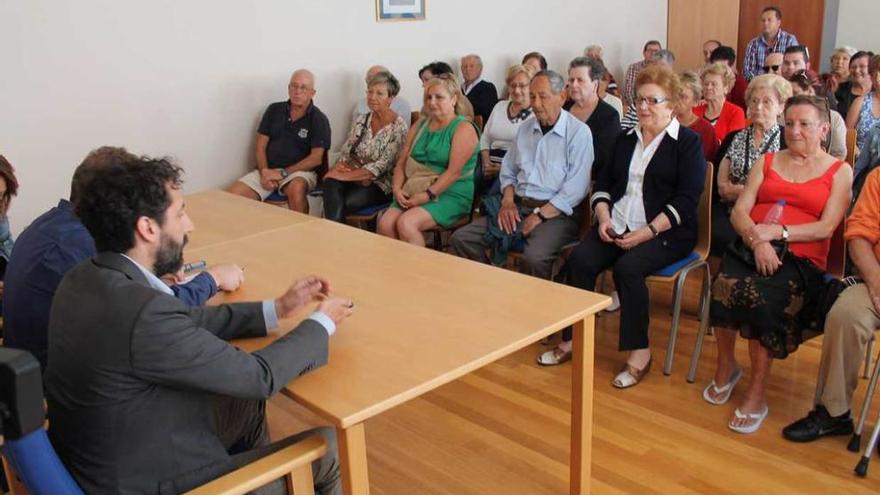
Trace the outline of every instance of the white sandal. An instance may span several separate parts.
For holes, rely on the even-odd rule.
[[[759,429],[769,413],[769,407],[765,405],[762,411],[755,413],[742,413],[738,407],[734,413],[736,419],[754,421],[751,425],[737,426],[733,424],[733,419],[728,423],[728,427],[733,431],[744,434],[750,434],[755,432]]]
[[[723,405],[728,402],[732,394],[733,389],[743,375],[743,371],[741,367],[735,370],[726,384],[721,387],[717,387],[716,383],[713,379],[709,385],[703,390],[703,397],[706,402],[715,405]],[[719,398],[714,400],[710,394],[710,389],[715,395],[724,394]]]
[[[570,360],[572,357],[572,350],[565,351],[561,349],[558,346],[541,354],[537,358],[537,364],[544,366],[553,366],[558,365]]]

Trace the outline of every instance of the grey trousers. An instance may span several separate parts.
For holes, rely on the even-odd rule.
[[[526,239],[521,268],[522,273],[540,278],[550,279],[552,275],[552,267],[554,262],[559,255],[562,247],[577,240],[578,222],[574,217],[560,215],[538,225]],[[487,217],[480,217],[469,224],[455,231],[450,238],[450,245],[454,254],[473,260],[485,263],[490,263],[485,250],[489,247],[483,238],[487,228]]]
[[[342,495],[342,490],[335,429],[327,427],[308,430],[270,444],[265,413],[265,402],[260,400],[244,400],[225,397],[218,397],[215,413],[215,418],[220,440],[231,456],[222,462],[209,465],[160,484],[160,493],[180,493],[190,490],[282,449],[308,436],[317,434],[323,436],[327,444],[327,454],[312,463],[315,492],[319,495]],[[252,492],[256,495],[288,495],[286,483],[283,477]]]

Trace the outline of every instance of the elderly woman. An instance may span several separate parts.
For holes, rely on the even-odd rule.
[[[454,74],[454,72],[450,65],[441,61],[436,61],[422,67],[419,71],[418,74],[424,88],[428,81],[443,74]]]
[[[3,294],[3,282],[6,266],[11,254],[13,246],[13,241],[7,215],[8,210],[12,197],[17,194],[18,186],[18,182],[15,176],[13,166],[0,154],[0,296]],[[2,309],[2,296],[0,298],[0,309]]]
[[[593,290],[598,275],[611,267],[621,303],[619,350],[630,352],[626,364],[611,384],[618,388],[628,388],[640,382],[650,368],[651,354],[648,340],[649,304],[646,276],[690,254],[697,240],[697,210],[705,179],[706,167],[698,135],[680,124],[673,114],[682,90],[678,76],[668,67],[652,66],[641,71],[636,81],[635,100],[640,124],[632,130],[619,135],[612,151],[611,162],[599,171],[591,201],[598,226],[592,228],[571,254],[567,266],[568,283],[583,289]],[[558,364],[571,358],[571,332],[565,331],[562,344],[538,357],[539,364]]]
[[[506,81],[509,99],[498,101],[484,126],[480,141],[480,145],[483,167],[483,177],[493,183],[498,175],[503,157],[512,145],[521,122],[531,115],[531,111],[529,95],[529,84],[536,71],[532,66],[519,64],[509,67],[507,74]]]
[[[745,188],[740,194],[731,216],[733,225],[740,238],[723,257],[719,274],[713,283],[710,315],[718,347],[717,366],[713,381],[704,390],[704,400],[715,405],[725,404],[743,373],[735,358],[736,332],[747,338],[751,365],[750,382],[742,400],[728,423],[729,429],[741,433],[751,433],[758,430],[768,413],[765,389],[773,359],[785,359],[805,338],[805,330],[816,324],[815,308],[824,285],[823,280],[831,237],[843,217],[850,199],[852,171],[845,163],[824,152],[821,147],[822,138],[829,130],[827,103],[823,98],[802,95],[790,98],[785,105],[785,139],[789,149],[764,155],[758,166],[752,167]]]
[[[874,56],[874,53],[869,51],[858,51],[850,58],[849,67],[849,80],[841,83],[835,93],[835,97],[838,102],[837,110],[846,121],[853,102],[858,98],[870,92],[873,86],[868,69],[870,59]]]
[[[746,181],[752,168],[764,154],[779,151],[782,141],[783,130],[778,122],[786,101],[791,95],[791,88],[788,82],[780,76],[773,74],[766,74],[754,77],[747,87],[745,98],[751,125],[728,136],[721,148],[723,152],[718,165],[717,188],[717,203],[713,206],[712,231],[712,255],[722,256],[728,245],[735,241],[738,236],[731,223],[730,218],[731,209],[746,186]]]
[[[850,76],[850,71],[849,67],[851,58],[856,52],[856,50],[847,46],[843,46],[835,49],[830,58],[831,66],[831,74],[833,74],[837,83],[842,83],[849,80]]]
[[[870,58],[868,66],[868,72],[872,89],[863,95],[856,98],[851,105],[847,114],[846,120],[847,128],[856,130],[856,144],[857,148],[861,148],[864,144],[869,133],[872,127],[880,125],[880,55],[875,55]]]
[[[745,115],[742,109],[726,100],[726,96],[732,88],[735,81],[735,76],[732,70],[726,63],[717,62],[707,65],[701,72],[701,78],[704,103],[694,108],[694,113],[699,117],[704,119],[714,126],[716,135],[720,142],[731,132],[745,128]]]
[[[568,75],[568,91],[570,100],[562,107],[580,121],[585,122],[591,131],[595,156],[592,168],[592,174],[597,175],[599,170],[609,162],[611,152],[614,142],[621,130],[619,115],[616,110],[600,98],[598,92],[599,85],[604,75],[604,66],[601,60],[588,57],[578,57],[570,61]]]
[[[829,109],[830,128],[830,132],[823,140],[822,145],[823,149],[833,156],[839,159],[845,159],[847,154],[846,139],[846,125],[842,116],[835,109]],[[801,95],[816,96],[816,88],[812,85],[808,76],[803,72],[797,72],[789,78],[793,96]]]
[[[535,73],[545,70],[547,70],[548,66],[547,60],[540,52],[534,51],[535,52],[530,52],[524,55],[521,63],[524,65],[530,65],[535,69]]]
[[[479,137],[474,125],[466,115],[467,109],[464,104],[468,100],[462,94],[454,75],[444,75],[428,81],[425,86],[424,107],[427,116],[409,130],[406,143],[395,167],[392,184],[394,199],[391,206],[380,219],[377,233],[424,247],[424,231],[438,226],[449,227],[471,211],[474,192],[474,175],[478,154]]]
[[[720,143],[711,124],[694,114],[693,109],[701,98],[702,88],[699,78],[694,71],[686,71],[680,75],[682,91],[676,110],[676,117],[681,124],[691,129],[700,136],[703,147],[704,156],[707,162],[714,162],[717,151]]]
[[[372,77],[368,82],[366,98],[370,112],[358,117],[353,123],[347,139],[341,148],[339,160],[325,176],[323,182],[324,215],[326,219],[342,222],[346,215],[368,207],[388,202],[392,191],[390,172],[406,136],[407,128],[404,116],[397,115],[391,108],[391,103],[400,91],[399,81],[391,74],[383,71]]]

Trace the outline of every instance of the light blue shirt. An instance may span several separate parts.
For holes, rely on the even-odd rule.
[[[125,254],[121,254],[134,264],[143,274],[147,280],[149,285],[154,289],[174,297],[174,294],[170,287],[166,284],[153,273]],[[262,309],[267,330],[278,326],[278,319],[273,300],[267,299],[262,302]],[[323,326],[330,336],[335,332],[336,328],[335,324],[332,319],[322,312],[316,311],[309,316],[309,318],[316,321]]]
[[[542,133],[540,124],[534,115],[523,121],[517,132],[515,141],[503,159],[499,177],[502,191],[512,185],[517,196],[547,201],[566,215],[571,215],[585,197],[590,183],[594,152],[591,132],[588,126],[563,109],[554,126],[546,135]]]

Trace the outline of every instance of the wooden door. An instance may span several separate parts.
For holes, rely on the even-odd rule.
[[[750,40],[761,34],[760,16],[763,9],[769,6],[776,6],[780,8],[783,14],[782,23],[782,29],[795,35],[800,43],[808,47],[812,64],[811,68],[818,71],[823,56],[821,52],[823,29],[823,22],[825,11],[825,0],[740,0],[739,31],[737,47],[738,65],[741,70],[746,46]]]
[[[711,39],[717,40],[728,46],[736,46],[739,23],[739,0],[668,0],[668,33],[667,46],[676,56],[676,70],[700,69],[704,64],[702,49],[704,42]]]

